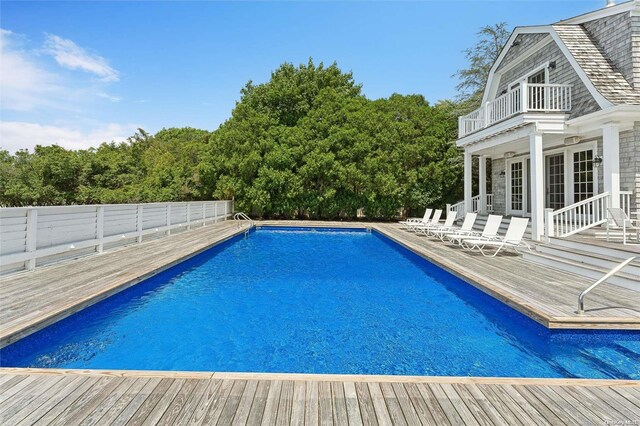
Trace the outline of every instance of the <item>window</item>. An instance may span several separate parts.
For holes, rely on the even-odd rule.
[[[593,150],[586,150],[573,153],[573,167],[574,203],[578,202],[593,196],[594,194],[594,181],[593,158]]]
[[[564,157],[564,153],[559,154],[546,156],[546,182],[547,186],[546,191],[546,207],[551,208],[555,210],[564,207],[564,199],[565,195],[564,178],[565,177],[564,170],[565,164]]]
[[[543,69],[528,77],[527,82],[534,86],[529,86],[529,109],[536,109],[540,110],[545,108],[545,88],[536,85],[541,85],[546,83],[546,69]]]
[[[523,211],[523,162],[516,162],[511,164],[510,169],[511,193],[511,210],[516,211]]]

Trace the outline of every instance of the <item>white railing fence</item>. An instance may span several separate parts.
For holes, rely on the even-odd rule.
[[[571,98],[572,92],[571,85],[549,84],[537,84],[523,83],[516,88],[487,102],[480,108],[464,116],[459,117],[459,138],[467,135],[523,112],[569,112],[572,107]]]
[[[485,109],[486,108],[482,107],[464,116],[459,117],[458,121],[459,123],[459,136],[461,137],[479,130],[485,127]]]
[[[545,237],[566,237],[596,226],[606,223],[608,219],[607,209],[611,204],[610,202],[611,198],[609,192],[605,192],[558,210],[545,209]],[[631,199],[632,191],[620,191],[620,208],[623,209],[627,216],[630,216]]]
[[[622,208],[627,216],[631,218],[631,199],[632,191],[620,191],[620,208]]]
[[[464,200],[454,204],[447,204],[446,210],[455,212],[456,216],[456,220],[463,218],[465,214],[465,204]],[[486,194],[486,201],[485,205],[486,209],[486,213],[493,213],[493,201],[494,199],[493,194]],[[476,212],[476,213],[480,211],[480,195],[475,195],[477,196],[472,197],[472,212]]]
[[[485,106],[486,114],[486,126],[503,120],[521,111],[520,105],[521,93],[520,86],[518,88],[508,92],[505,94],[498,97],[492,102],[487,102]]]
[[[526,108],[525,111],[560,112],[571,110],[571,85],[545,84],[534,84],[526,83],[522,85],[524,92],[528,95],[522,100]]]
[[[486,207],[487,213],[493,213],[494,211],[494,207],[493,209],[494,203],[494,198],[493,194],[487,194],[486,197]]]
[[[454,204],[447,204],[446,208],[447,212],[450,212],[455,213],[455,220],[458,220],[465,216],[465,204],[464,200],[459,202]]]
[[[557,210],[549,209],[545,209],[545,236],[547,239],[551,237],[565,237],[602,224],[607,221],[607,208],[610,204],[610,194],[606,192]]]
[[[196,226],[204,226],[208,223],[224,220],[233,215],[233,201],[205,201],[193,202],[131,204],[85,205],[37,207],[0,208],[0,270],[4,273],[23,269],[32,270],[37,266],[84,254],[101,252],[105,249],[130,243],[142,242],[143,238],[155,238],[165,235],[170,235],[172,231],[186,230]]]

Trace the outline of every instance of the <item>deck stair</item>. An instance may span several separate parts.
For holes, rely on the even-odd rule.
[[[526,252],[522,255],[526,260],[553,268],[572,273],[594,280],[599,279],[618,264],[632,256],[637,255],[640,251],[640,246],[626,246],[619,243],[607,242],[596,239],[594,233],[592,232],[564,238],[551,238],[549,243],[536,243],[535,251],[530,253]],[[640,291],[640,262],[633,262],[606,282],[634,290]]]

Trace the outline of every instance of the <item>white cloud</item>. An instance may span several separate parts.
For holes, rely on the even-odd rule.
[[[120,97],[108,94],[109,93],[99,92],[101,93],[97,93],[97,96],[108,100],[112,102],[118,102],[122,100],[122,98]]]
[[[89,130],[76,129],[28,122],[12,121],[0,122],[0,148],[5,149],[12,153],[20,149],[29,149],[31,152],[36,145],[49,145],[56,144],[68,149],[85,149],[98,146],[103,142],[119,142],[124,141],[136,131],[139,126],[135,125],[125,125],[114,123],[99,125]]]
[[[44,52],[54,57],[57,63],[66,68],[74,70],[78,69],[98,75],[104,81],[110,82],[119,80],[119,72],[110,66],[105,58],[88,52],[69,39],[64,39],[56,35],[50,34],[45,34]]]
[[[16,46],[16,41],[19,41],[19,36],[8,30],[0,29],[0,53],[1,57],[0,64],[0,89],[2,108],[17,111],[28,111],[38,106],[53,107],[56,103],[56,98],[62,95],[63,91],[56,76],[39,65],[30,54]]]

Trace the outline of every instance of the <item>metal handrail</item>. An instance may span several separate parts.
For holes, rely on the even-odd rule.
[[[588,293],[596,287],[621,270],[634,260],[640,258],[640,254],[629,258],[619,264],[612,269],[606,274],[592,285],[586,289],[579,295],[578,302],[578,311],[577,313],[581,315],[584,314],[584,298],[586,295]]]
[[[243,212],[238,212],[234,214],[233,219],[236,221],[245,221],[249,222],[249,228],[251,228],[255,226],[254,221],[247,215]]]

